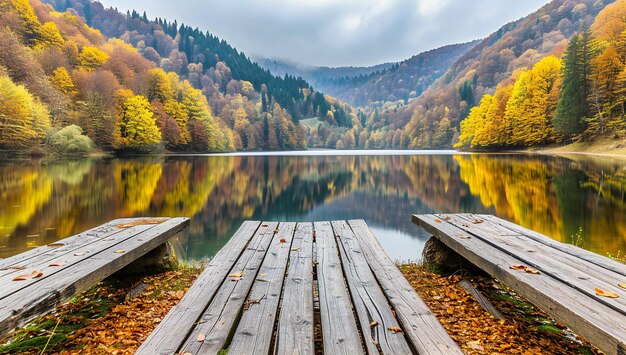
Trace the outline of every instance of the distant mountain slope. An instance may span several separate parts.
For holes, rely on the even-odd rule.
[[[318,87],[326,93],[339,98],[344,101],[356,106],[362,106],[372,102],[402,100],[406,102],[411,98],[415,98],[422,94],[435,80],[442,76],[455,61],[480,41],[475,41],[466,43],[450,45],[424,52],[416,55],[381,71],[375,71],[368,75],[363,75],[338,78],[317,82]]]
[[[451,124],[452,128],[458,127],[460,120],[467,116],[469,111],[485,93],[493,93],[498,83],[508,78],[518,68],[531,67],[547,55],[553,54],[559,56],[563,53],[571,36],[583,28],[591,25],[596,15],[614,0],[554,0],[535,12],[519,20],[505,25],[462,56],[453,64],[445,75],[440,78],[416,100],[397,112],[386,112],[387,120],[394,123],[392,128],[404,128],[404,133],[412,139],[411,147],[432,147],[433,136],[443,119],[447,119],[446,125]]]
[[[395,64],[390,62],[366,67],[353,66],[345,67],[321,67],[296,63],[285,59],[267,58],[253,58],[257,63],[268,70],[273,74],[279,76],[283,76],[287,74],[294,76],[300,76],[306,80],[321,91],[325,91],[326,85],[334,80],[346,77],[352,77],[367,76],[373,73],[382,71],[391,67]]]
[[[450,45],[424,52],[398,63],[386,63],[368,67],[339,67],[335,68],[306,66],[279,60],[263,59],[258,62],[277,76],[287,74],[303,77],[321,91],[355,106],[362,106],[372,102],[406,100],[417,97],[448,69],[455,61],[480,41],[475,41],[466,43]]]

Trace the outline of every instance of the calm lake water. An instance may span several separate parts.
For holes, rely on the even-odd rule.
[[[495,214],[564,242],[571,243],[604,255],[626,253],[626,161],[578,156],[572,159],[533,155],[465,155],[436,152],[427,154],[386,156],[380,155],[355,155],[326,156],[327,152],[312,152],[307,155],[271,156],[167,156],[63,161],[41,160],[7,160],[0,162],[0,258],[10,256],[34,247],[46,244],[120,217],[145,216],[186,216],[191,218],[191,226],[173,242],[179,255],[187,259],[199,259],[214,256],[245,219],[298,221],[361,218],[366,220],[390,255],[397,260],[415,260],[420,258],[427,235],[411,223],[411,213],[470,212]]]

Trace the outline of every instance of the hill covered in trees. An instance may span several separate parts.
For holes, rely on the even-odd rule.
[[[498,85],[493,95],[486,94],[482,97],[479,105],[471,109],[469,116],[462,122],[460,140],[455,146],[464,149],[491,149],[511,146],[516,147],[534,146],[573,140],[591,140],[605,136],[624,139],[626,132],[626,1],[618,1],[607,6],[598,14],[590,28],[584,28],[570,39],[562,59],[552,56],[546,57],[529,69],[519,69],[509,78]]]

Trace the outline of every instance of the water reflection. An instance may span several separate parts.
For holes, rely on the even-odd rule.
[[[45,244],[119,217],[142,216],[187,216],[193,218],[189,230],[175,243],[179,253],[188,258],[210,257],[223,245],[244,219],[283,220],[313,220],[363,218],[374,228],[384,246],[395,259],[418,259],[427,235],[410,223],[410,213],[461,212],[493,213],[562,241],[576,244],[602,254],[626,251],[626,227],[625,206],[626,168],[623,162],[592,159],[576,159],[515,155],[420,155],[416,156],[176,156],[46,162],[26,160],[11,160],[0,163],[0,257],[6,257],[36,246]]]

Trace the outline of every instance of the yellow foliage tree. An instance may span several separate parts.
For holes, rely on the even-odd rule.
[[[33,97],[24,86],[15,84],[8,76],[0,76],[0,147],[9,149],[13,148],[28,147],[39,140],[43,139],[46,131],[50,126],[50,115],[48,109],[40,102]]]
[[[109,55],[105,52],[97,48],[90,46],[83,46],[83,47],[78,57],[79,68],[87,70],[92,70],[96,69],[105,65],[109,58]]]
[[[156,124],[156,121],[151,110],[150,104],[146,97],[140,95],[136,95],[125,99],[122,105],[122,111],[119,120],[119,129],[121,141],[121,147],[136,150],[151,150],[161,141],[161,134]]]
[[[67,70],[63,67],[58,67],[53,73],[50,78],[53,85],[60,91],[67,95],[74,96],[78,92],[76,87],[70,75]]]

